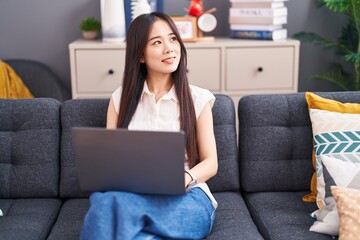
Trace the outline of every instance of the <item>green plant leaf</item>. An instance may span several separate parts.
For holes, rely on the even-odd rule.
[[[339,43],[345,45],[343,46],[347,46],[347,51],[341,53],[343,55],[349,52],[357,52],[358,50],[358,46],[359,36],[358,36],[356,27],[354,23],[351,19],[349,19],[347,24],[343,27],[342,27],[340,39],[339,37],[338,41]]]
[[[295,34],[294,33],[293,37],[301,41],[323,46],[325,48],[334,48],[338,49],[342,51],[347,51],[347,47],[345,45],[328,40],[317,34],[312,32],[300,32]]]
[[[100,31],[101,29],[101,22],[95,18],[93,17],[88,17],[83,19],[80,24],[80,29],[83,31]]]
[[[344,71],[341,65],[339,64],[333,64],[332,69],[331,71],[319,73],[314,75],[309,78],[311,80],[323,80],[331,82],[335,84],[345,91],[351,90],[355,90],[351,84],[352,83],[352,79],[350,75]]]
[[[346,54],[344,57],[344,60],[349,62],[358,63],[359,65],[360,61],[360,53],[348,53],[350,54]]]
[[[352,1],[342,0],[322,0],[326,7],[328,7],[331,11],[336,12],[342,13],[346,11],[350,8],[350,2]]]

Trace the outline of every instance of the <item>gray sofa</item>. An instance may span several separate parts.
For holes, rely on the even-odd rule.
[[[299,94],[251,96],[243,97],[239,103],[239,142],[237,142],[234,104],[228,96],[218,94],[213,110],[215,135],[217,144],[219,165],[218,174],[208,182],[219,204],[213,229],[208,239],[333,239],[328,236],[307,231],[313,222],[309,215],[315,208],[315,204],[304,204],[301,197],[308,192],[312,172],[311,157],[312,139],[310,122],[303,92]],[[71,128],[79,126],[105,127],[108,99],[98,99],[69,100],[61,103],[54,99],[39,98],[24,100],[0,100],[0,208],[5,216],[0,217],[0,239],[78,239],[84,216],[89,206],[88,192],[83,192],[79,187],[71,140]],[[347,93],[329,93],[322,95],[340,100],[360,102],[360,95]]]

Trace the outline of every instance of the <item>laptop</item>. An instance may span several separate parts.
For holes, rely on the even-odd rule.
[[[184,178],[185,137],[183,132],[145,131],[138,131],[123,129],[115,129],[76,127],[72,129],[72,138],[75,155],[76,166],[78,171],[80,188],[85,191],[123,191],[136,193],[151,194],[180,195],[186,193]]]

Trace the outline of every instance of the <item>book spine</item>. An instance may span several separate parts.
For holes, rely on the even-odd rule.
[[[276,8],[285,7],[284,2],[243,2],[245,3],[239,2],[232,2],[231,5],[231,7],[236,8]]]
[[[286,0],[230,0],[230,2],[284,2],[288,0]]]
[[[231,30],[231,35],[230,33],[231,38],[249,39],[268,40],[273,40],[273,32],[271,31],[256,31],[238,30]]]
[[[262,24],[264,25],[258,24],[230,24],[230,30],[246,30],[251,31],[253,30],[270,31],[278,29],[280,29],[284,26],[280,24],[281,25]]]
[[[229,16],[229,23],[232,24],[268,24],[275,25],[286,24],[287,22],[287,18],[286,16],[276,17],[235,17]]]
[[[276,9],[268,8],[230,8],[230,16],[235,17],[262,17],[281,16],[286,16],[287,14],[287,8],[285,7],[281,7],[283,8],[274,8]]]

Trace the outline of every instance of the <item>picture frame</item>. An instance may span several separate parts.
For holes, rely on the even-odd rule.
[[[171,17],[175,24],[183,41],[186,42],[196,41],[197,37],[197,21],[196,17],[186,16],[182,17]]]

